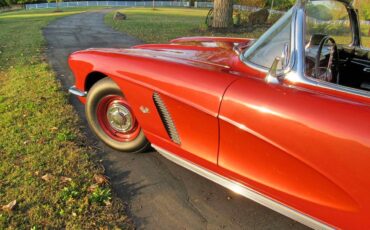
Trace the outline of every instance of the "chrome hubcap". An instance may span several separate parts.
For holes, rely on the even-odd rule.
[[[111,127],[115,130],[123,133],[129,131],[132,127],[132,120],[133,122],[132,116],[129,110],[123,105],[116,102],[111,104],[107,111],[107,115],[108,121]]]

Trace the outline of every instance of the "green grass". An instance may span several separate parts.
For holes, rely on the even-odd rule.
[[[79,120],[71,105],[69,105],[67,95],[63,92],[52,71],[46,62],[44,56],[44,41],[42,35],[41,28],[45,26],[52,20],[71,14],[79,13],[82,9],[68,9],[61,13],[53,13],[49,10],[21,11],[0,14],[0,145],[0,229],[56,229],[65,228],[72,229],[108,227],[132,228],[124,212],[124,207],[120,201],[112,198],[110,187],[106,185],[96,187],[93,175],[102,173],[101,168],[88,155],[94,151],[86,146],[86,141],[79,131]],[[1,206],[14,200],[18,202],[12,211],[2,211]],[[48,182],[42,179],[44,174],[50,174]],[[71,181],[67,180],[63,177],[71,178]],[[95,191],[90,188],[95,185]]]
[[[173,8],[159,8],[154,10],[150,8],[130,8],[130,9],[119,10],[127,15],[129,19],[122,21],[114,21],[113,18],[114,12],[107,14],[105,18],[105,23],[117,30],[131,35],[149,43],[167,43],[170,39],[186,36],[206,36],[210,35],[215,36],[252,37],[253,38],[259,37],[263,33],[265,29],[258,29],[251,33],[213,33],[207,30],[204,22],[208,11],[207,9],[195,9]]]

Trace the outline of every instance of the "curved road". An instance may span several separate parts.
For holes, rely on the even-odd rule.
[[[155,152],[142,154],[124,154],[108,148],[93,137],[89,130],[85,128],[85,132],[93,141],[92,145],[98,148],[98,157],[102,159],[107,174],[111,179],[114,192],[121,198],[129,204],[129,214],[134,221],[138,229],[257,229],[305,229],[305,227],[285,217],[254,202],[239,196],[189,171],[170,162]],[[129,47],[142,42],[127,35],[115,31],[104,24],[103,20],[104,16],[109,10],[90,12],[66,17],[53,22],[43,30],[48,46],[47,53],[48,59],[65,89],[75,82],[67,64],[67,58],[70,53],[77,50],[93,47]],[[84,115],[83,107],[75,98],[71,98],[71,102],[74,106],[87,127]]]

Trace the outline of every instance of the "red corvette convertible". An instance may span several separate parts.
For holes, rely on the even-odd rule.
[[[141,45],[127,49],[90,49],[73,53],[68,60],[76,79],[76,84],[69,89],[71,93],[77,95],[86,106],[86,117],[93,132],[110,147],[126,152],[140,152],[151,146],[168,159],[259,203],[311,227],[319,229],[341,228],[346,229],[370,229],[370,126],[370,51],[361,46],[360,22],[357,12],[347,0],[312,0],[299,2],[257,40],[249,39],[210,37],[195,37],[174,39],[170,44]]]

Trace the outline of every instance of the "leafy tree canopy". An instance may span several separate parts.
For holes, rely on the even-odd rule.
[[[308,6],[307,4],[307,14],[316,19],[323,20],[327,21],[332,19],[332,15],[330,9],[325,5],[320,5],[322,4],[317,5],[313,4],[309,4]]]

